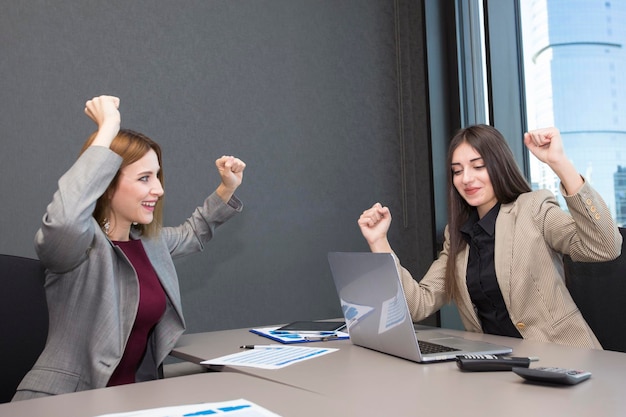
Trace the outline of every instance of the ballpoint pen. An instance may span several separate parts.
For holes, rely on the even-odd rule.
[[[261,349],[280,348],[280,346],[278,345],[242,345],[241,344],[240,349]]]

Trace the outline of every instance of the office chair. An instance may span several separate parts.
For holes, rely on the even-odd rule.
[[[8,402],[12,399],[18,385],[24,376],[31,368],[42,351],[46,341],[48,330],[48,311],[44,288],[44,270],[39,260],[7,255],[0,255],[0,357],[3,363],[1,368],[0,385],[0,403]]]
[[[564,257],[566,284],[573,298],[587,322],[593,330],[604,349],[617,351],[626,352],[626,322],[624,318],[626,314],[626,254],[624,253],[626,244],[626,229],[619,228],[623,239],[621,256],[614,261],[596,263],[574,262],[568,256]]]

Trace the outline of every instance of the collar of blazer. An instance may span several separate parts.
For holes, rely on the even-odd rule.
[[[130,239],[136,239],[141,240],[147,255],[169,300],[181,322],[184,322],[182,308],[179,284],[176,270],[169,252],[159,237],[148,239],[142,238],[140,233],[136,231],[131,231]],[[111,246],[115,246],[109,239]]]

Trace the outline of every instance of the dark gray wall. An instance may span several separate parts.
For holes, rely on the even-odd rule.
[[[391,207],[394,217],[390,240],[415,275],[425,271],[434,257],[430,157],[426,111],[425,65],[420,2],[359,0],[288,0],[172,1],[26,0],[2,4],[0,16],[0,73],[2,85],[0,105],[1,165],[0,186],[0,253],[35,257],[32,239],[59,178],[75,159],[82,143],[96,126],[83,114],[84,102],[96,94],[112,94],[121,97],[122,126],[146,133],[163,146],[166,183],[166,224],[179,224],[219,182],[213,160],[224,154],[236,154],[248,164],[239,194],[245,205],[244,212],[222,227],[204,252],[177,263],[189,331],[202,331],[340,316],[340,308],[326,260],[328,250],[368,250],[355,223],[361,212],[378,200]]]

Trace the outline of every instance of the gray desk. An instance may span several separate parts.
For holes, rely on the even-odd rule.
[[[0,416],[7,417],[88,417],[108,413],[115,413],[170,406],[232,400],[244,398],[284,417],[291,416],[320,417],[320,410],[336,410],[339,415],[359,415],[360,411],[352,405],[297,388],[235,373],[203,373],[194,375],[80,392],[11,403],[0,404]]]
[[[432,411],[439,415],[490,416],[589,416],[593,415],[612,416],[626,416],[626,353],[589,350],[503,337],[463,332],[445,329],[436,329],[449,333],[459,334],[472,339],[480,339],[511,346],[515,356],[540,356],[540,361],[532,364],[584,369],[593,372],[592,378],[576,386],[568,387],[531,385],[511,372],[465,373],[458,370],[454,362],[421,365],[356,346],[347,341],[336,341],[310,344],[339,348],[339,351],[277,370],[267,370],[245,367],[234,368],[224,367],[223,372],[235,372],[308,390],[328,398],[368,409],[367,416],[407,416]],[[184,335],[173,352],[173,356],[197,363],[209,359],[236,352],[241,344],[267,344],[273,341],[253,334],[246,329]]]

